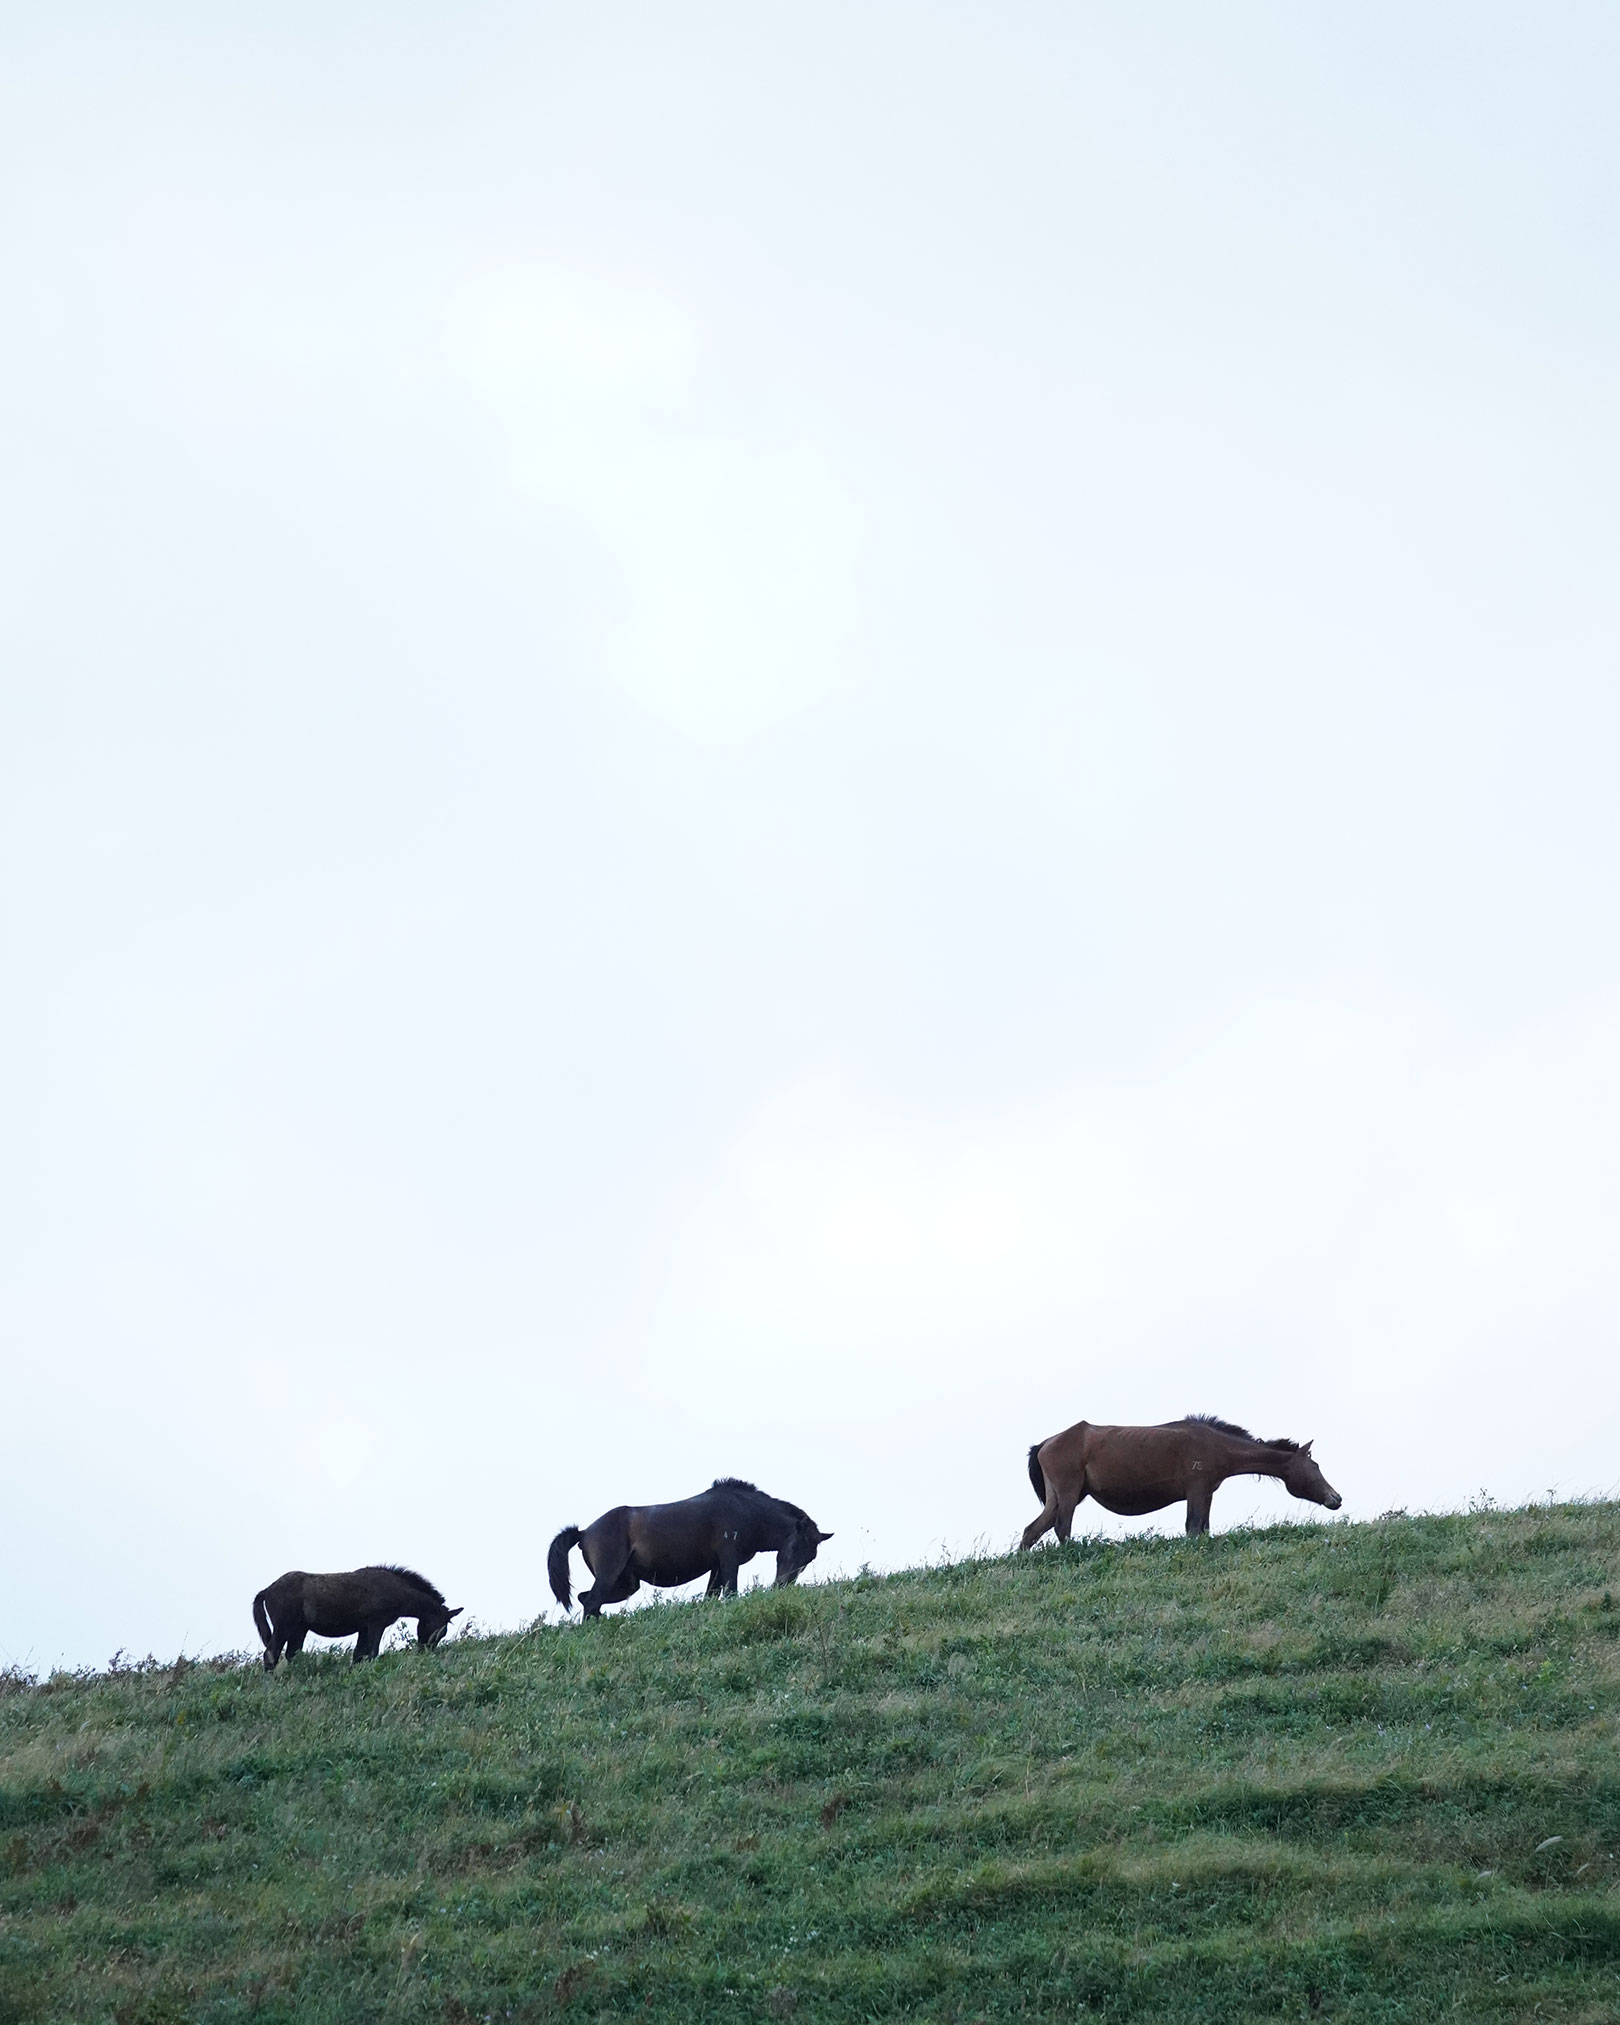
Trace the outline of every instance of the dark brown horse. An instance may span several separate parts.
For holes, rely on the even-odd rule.
[[[777,1552],[776,1586],[793,1583],[831,1533],[820,1531],[801,1508],[763,1493],[746,1481],[729,1478],[717,1480],[708,1490],[686,1500],[647,1507],[617,1507],[604,1514],[584,1530],[569,1525],[553,1539],[548,1552],[548,1574],[554,1595],[565,1610],[571,1603],[568,1555],[577,1543],[595,1581],[579,1598],[586,1618],[598,1615],[604,1605],[627,1600],[645,1582],[662,1587],[678,1586],[708,1574],[707,1594],[736,1593],[739,1568],[761,1551]]]
[[[265,1647],[264,1668],[273,1671],[284,1650],[289,1657],[300,1652],[309,1633],[334,1639],[358,1633],[353,1661],[376,1657],[386,1629],[399,1618],[416,1618],[419,1648],[435,1647],[463,1607],[447,1608],[442,1593],[418,1573],[394,1566],[370,1566],[346,1573],[323,1574],[289,1571],[254,1597],[253,1618]]]
[[[1080,1423],[1029,1449],[1029,1475],[1044,1510],[1023,1532],[1019,1550],[1029,1550],[1050,1528],[1067,1541],[1076,1507],[1088,1495],[1115,1514],[1138,1516],[1186,1500],[1186,1534],[1207,1532],[1213,1491],[1230,1476],[1249,1474],[1277,1477],[1292,1495],[1337,1510],[1343,1502],[1311,1457],[1311,1442],[1259,1441],[1243,1428],[1204,1414],[1154,1426],[1115,1426]]]

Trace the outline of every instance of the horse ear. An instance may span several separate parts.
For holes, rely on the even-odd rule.
[[[1301,1452],[1306,1455],[1310,1455],[1313,1445],[1314,1438],[1308,1440],[1303,1444]]]
[[[448,1611],[447,1616],[447,1621],[455,1618],[463,1614],[465,1606],[459,1606]]]
[[[827,1541],[834,1537],[833,1533],[829,1531],[818,1531],[817,1535],[818,1543]]]

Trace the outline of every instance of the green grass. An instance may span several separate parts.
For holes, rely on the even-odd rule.
[[[389,1655],[367,1668],[319,1655],[273,1677],[229,1661],[64,1678],[0,1693],[0,2018],[117,2021],[628,2018],[699,2019],[1581,2020],[1620,2020],[1620,1505],[1595,1504],[1055,1549],[880,1579],[663,1607],[603,1621]]]

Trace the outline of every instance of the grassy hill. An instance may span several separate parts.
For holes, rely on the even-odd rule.
[[[363,1667],[322,1655],[269,1679],[253,1664],[176,1665],[12,1687],[0,1697],[0,2017],[117,2021],[628,2018],[697,2019],[1620,2020],[1620,1506],[1595,1504],[1065,1549],[464,1642]]]

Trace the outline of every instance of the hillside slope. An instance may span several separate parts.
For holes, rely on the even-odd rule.
[[[321,1656],[267,1679],[255,1665],[174,1666],[13,1688],[0,1697],[0,2018],[161,2021],[592,2018],[1355,2020],[1620,2019],[1620,1505],[1589,1505],[1058,1549],[906,1575],[648,1610],[623,1618],[387,1656],[368,1668]]]

